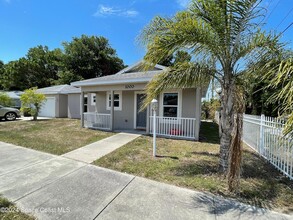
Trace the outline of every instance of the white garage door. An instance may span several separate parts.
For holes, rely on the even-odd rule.
[[[47,97],[47,99],[44,104],[43,104],[39,114],[39,116],[44,117],[53,117],[57,116],[55,114],[55,97]]]

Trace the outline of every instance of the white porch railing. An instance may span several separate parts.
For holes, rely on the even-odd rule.
[[[247,143],[251,147],[272,164],[279,170],[291,179],[293,179],[293,133],[286,136],[283,135],[284,125],[284,121],[276,118],[264,116],[265,115],[259,116],[247,115],[245,114],[243,118],[243,141]]]
[[[84,112],[84,126],[88,128],[98,129],[109,130],[111,129],[110,122],[111,124],[111,115],[109,114],[102,114],[90,112],[86,112],[85,114]]]
[[[156,134],[160,136],[170,137],[174,138],[191,139],[195,139],[195,123],[196,119],[194,118],[181,118],[167,117],[157,116],[156,119]],[[150,116],[150,132],[152,135],[153,131],[153,116]]]

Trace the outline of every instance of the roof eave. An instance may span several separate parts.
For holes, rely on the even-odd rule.
[[[74,82],[70,84],[73,86],[79,86],[77,87],[86,86],[92,86],[113,85],[129,83],[147,83],[152,80],[153,77],[148,77],[146,78],[135,79],[119,80],[111,80],[96,82]]]

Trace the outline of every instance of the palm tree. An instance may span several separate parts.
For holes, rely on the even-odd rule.
[[[239,82],[239,73],[245,69],[247,59],[252,58],[257,59],[261,57],[266,51],[273,50],[276,44],[277,38],[260,30],[259,25],[253,22],[261,13],[259,6],[260,0],[193,0],[186,11],[178,12],[173,18],[166,18],[158,16],[154,18],[151,22],[143,31],[140,37],[142,42],[147,48],[147,52],[144,58],[148,67],[157,63],[179,50],[184,50],[188,52],[192,55],[192,61],[178,63],[153,79],[147,87],[147,92],[146,103],[148,103],[155,97],[165,89],[174,88],[183,88],[202,85],[207,82],[213,77],[220,83],[222,90],[220,96],[221,108],[220,131],[220,159],[219,170],[227,174],[229,162],[230,148],[234,143],[241,143],[233,140],[234,126],[236,124],[234,116],[241,107],[237,108],[235,102],[237,94],[237,89]]]
[[[292,51],[287,55],[290,57],[280,60],[273,59],[264,66],[264,70],[266,71],[264,78],[270,80],[269,88],[276,89],[274,88],[282,87],[281,91],[279,91],[272,95],[269,101],[275,101],[273,102],[279,101],[280,105],[280,111],[284,116],[288,116],[288,120],[287,120],[284,132],[285,136],[290,133],[293,135],[293,64]]]

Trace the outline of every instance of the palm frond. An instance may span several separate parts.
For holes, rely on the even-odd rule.
[[[147,105],[163,91],[165,90],[177,88],[190,88],[207,86],[215,70],[211,69],[208,64],[198,63],[194,64],[189,62],[184,62],[182,63],[178,63],[173,67],[166,70],[162,73],[153,78],[153,80],[147,85],[146,90],[147,94],[144,103],[143,108],[147,107]]]

